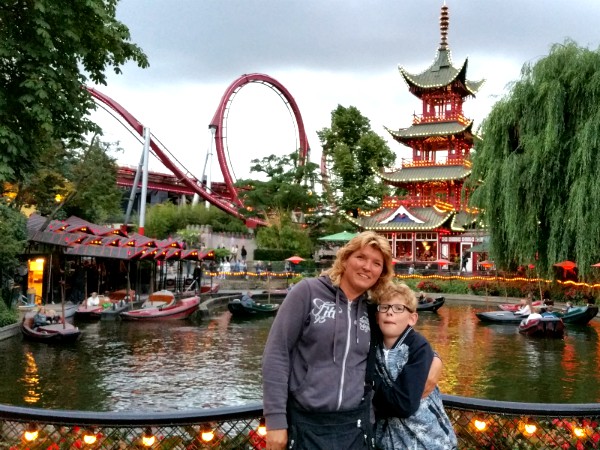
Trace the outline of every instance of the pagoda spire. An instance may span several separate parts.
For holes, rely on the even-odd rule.
[[[439,50],[447,50],[448,48],[447,37],[449,25],[449,19],[448,8],[446,4],[445,0],[441,10],[440,22],[441,40]]]

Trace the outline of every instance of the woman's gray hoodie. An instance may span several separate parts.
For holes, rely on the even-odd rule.
[[[349,303],[342,289],[333,285],[328,276],[302,280],[288,293],[279,310],[270,331],[263,356],[263,409],[268,429],[287,429],[286,408],[289,395],[302,407],[308,411],[323,412],[332,412],[353,409],[359,406],[364,395],[364,385],[367,359],[370,341],[370,329],[366,303],[366,294]]]

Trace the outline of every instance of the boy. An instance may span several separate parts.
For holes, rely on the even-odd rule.
[[[457,441],[455,433],[443,407],[439,388],[435,388],[427,398],[421,399],[434,353],[426,339],[412,328],[417,322],[417,299],[411,289],[404,284],[389,283],[377,299],[376,321],[379,327],[374,375],[374,395],[373,402],[376,419],[375,437],[377,448],[384,449],[457,449]]]

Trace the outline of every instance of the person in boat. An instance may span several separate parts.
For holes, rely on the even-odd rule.
[[[241,301],[242,305],[246,307],[251,308],[256,306],[256,302],[252,299],[252,293],[253,292],[249,291],[242,296]]]
[[[533,299],[533,295],[530,293],[528,293],[527,298],[521,300],[521,307],[513,314],[517,315],[526,316],[531,315],[533,306],[532,305]]]
[[[49,325],[51,322],[46,312],[45,306],[41,306],[36,313],[33,319],[33,324],[34,328],[36,328],[42,326]]]
[[[542,312],[542,308],[538,307],[534,307],[531,311],[533,312],[523,319],[522,323],[526,325],[535,320],[540,320],[543,316]]]
[[[92,292],[90,296],[87,300],[86,304],[88,308],[99,306],[100,302],[100,300],[99,296],[97,292]]]
[[[570,310],[574,308],[573,303],[569,301],[568,301],[563,309],[564,313],[568,313]]]
[[[390,282],[377,299],[377,308],[376,321],[379,328],[376,332],[376,351],[374,377],[374,390],[373,405],[376,419],[375,432],[375,444],[378,449],[389,450],[404,448],[425,450],[442,449],[457,449],[457,439],[450,421],[444,409],[440,391],[437,386],[430,394],[422,398],[431,364],[434,358],[434,352],[428,341],[413,328],[418,321],[417,306],[418,302],[412,290],[404,284]]]
[[[418,297],[418,303],[423,304],[431,302],[432,300],[431,298],[427,297],[423,291],[420,291]]]
[[[367,377],[367,364],[371,340],[371,329],[375,330],[374,311],[370,313],[367,303],[369,294],[375,295],[393,277],[392,252],[388,240],[375,232],[367,231],[356,236],[338,251],[334,265],[319,277],[302,279],[286,296],[271,327],[263,355],[263,412],[267,426],[266,450],[282,450],[292,443],[296,449],[363,450],[372,448],[371,403],[371,379]],[[427,394],[433,390],[441,374],[442,361],[436,358],[428,378]]]
[[[550,299],[550,292],[547,290],[546,289],[543,293],[542,301],[543,305],[549,306],[553,306],[554,305],[554,301]]]

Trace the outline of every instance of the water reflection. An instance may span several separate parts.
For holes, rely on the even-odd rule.
[[[26,390],[26,394],[24,398],[25,403],[30,404],[35,404],[41,399],[40,385],[39,387],[40,382],[37,365],[33,355],[30,351],[25,354],[25,372],[21,380]]]
[[[19,337],[0,342],[3,363],[0,367],[0,403],[48,408],[105,411],[167,411],[243,404],[259,401],[262,396],[260,368],[263,348],[273,319],[234,321],[227,311],[213,319],[198,323],[180,321],[159,323],[105,322],[82,324],[84,335],[74,346],[64,347],[25,342]],[[518,333],[516,325],[483,325],[475,316],[475,312],[486,309],[486,305],[446,304],[437,314],[421,313],[417,328],[429,339],[444,361],[445,368],[441,388],[447,394],[512,401],[583,403],[600,401],[598,324],[595,320],[589,327],[568,327],[564,340],[531,339]]]

